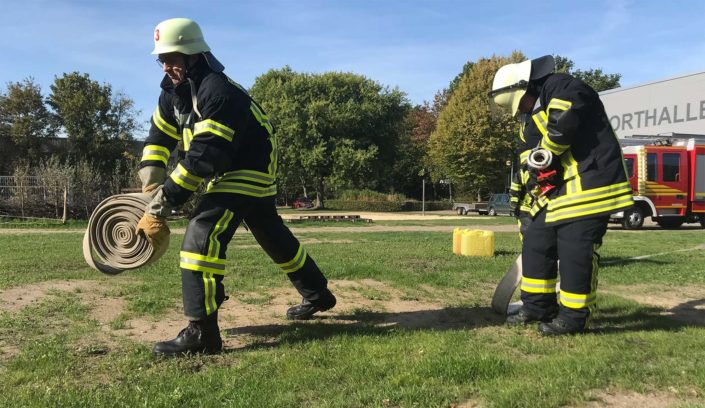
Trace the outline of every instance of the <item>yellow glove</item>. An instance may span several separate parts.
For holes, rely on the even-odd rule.
[[[154,216],[148,213],[145,213],[136,226],[136,233],[138,234],[142,233],[154,248],[156,252],[160,252],[168,247],[169,241],[170,231],[165,218]]]

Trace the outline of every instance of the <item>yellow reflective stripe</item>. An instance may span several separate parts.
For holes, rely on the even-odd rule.
[[[577,202],[583,202],[589,200],[597,199],[610,196],[616,194],[631,193],[631,189],[629,181],[582,191],[575,194],[563,196],[552,199],[549,208],[553,209],[558,208],[563,204],[568,205]]]
[[[210,183],[206,191],[208,193],[234,193],[257,197],[262,197],[274,195],[277,193],[276,185],[269,186],[265,187],[257,186],[249,184],[224,181],[219,181],[217,184]]]
[[[211,119],[208,119],[195,123],[193,137],[197,136],[204,133],[211,133],[221,137],[230,142],[233,138],[235,131],[229,127],[225,125],[215,121]]]
[[[225,266],[225,260],[184,251],[180,251],[180,268],[196,271],[212,273],[222,275],[224,274]]]
[[[555,291],[557,280],[556,278],[552,279],[537,279],[522,277],[521,286],[521,290],[526,292],[533,293],[554,293]]]
[[[250,110],[253,114],[258,122],[264,127],[265,127],[270,135],[273,134],[273,128],[267,116],[253,101],[250,106]]]
[[[216,223],[212,232],[209,237],[209,248],[208,253],[210,257],[215,258],[219,258],[220,248],[220,243],[218,240],[219,235],[223,233],[227,228],[234,215],[232,211],[225,209],[224,213],[221,217]]]
[[[519,127],[519,138],[524,142],[526,142],[524,135],[525,124],[522,122]]]
[[[564,173],[563,178],[567,182],[566,189],[568,195],[572,195],[582,191],[581,179],[578,170],[578,164],[570,151],[566,151],[561,157],[561,160]]]
[[[203,272],[202,277],[204,284],[204,298],[206,313],[207,316],[217,310],[217,307],[215,299],[216,287],[216,283],[213,274],[208,272]]]
[[[178,185],[190,191],[196,191],[201,182],[203,182],[203,178],[191,174],[179,163],[175,169],[170,175],[170,178]]]
[[[541,111],[536,114],[532,115],[532,119],[536,125],[540,133],[545,137],[547,133],[547,122],[548,124],[547,116],[546,112],[542,111]]]
[[[227,172],[223,174],[220,178],[221,180],[226,181],[237,179],[250,181],[257,182],[263,184],[273,184],[276,180],[275,176],[258,171],[241,169]]]
[[[190,128],[184,128],[183,133],[183,147],[185,152],[189,151],[191,141],[193,140],[193,134]]]
[[[540,147],[544,148],[550,151],[555,155],[560,156],[564,152],[571,146],[567,145],[564,145],[556,143],[551,140],[548,134],[541,139]]]
[[[170,124],[162,118],[158,105],[152,116],[153,123],[164,133],[173,138],[177,140],[181,139],[177,132],[176,127]]]
[[[560,290],[559,300],[561,304],[569,308],[578,309],[588,307],[594,305],[596,301],[596,293],[594,292],[587,294],[579,294],[571,293]]]
[[[567,110],[572,106],[572,102],[564,100],[557,98],[552,98],[548,105],[548,106],[546,110],[549,111],[552,109]]]
[[[520,159],[520,163],[525,164],[528,158],[528,157],[532,151],[531,148],[530,150],[526,150],[520,153],[519,157]]]
[[[286,273],[291,273],[296,271],[302,268],[307,258],[307,253],[301,244],[300,244],[297,252],[293,259],[287,262],[279,264],[277,265]]]
[[[166,165],[171,153],[168,148],[158,145],[146,145],[143,149],[141,161],[160,161]]]
[[[631,192],[629,194],[586,204],[566,207],[561,209],[553,210],[549,208],[546,215],[546,222],[548,223],[570,218],[574,218],[594,214],[606,212],[613,212],[618,209],[628,207],[634,204]]]
[[[278,163],[278,154],[277,156],[278,143],[272,126],[267,115],[262,111],[256,103],[252,102],[250,106],[250,110],[261,125],[267,129],[269,136],[269,140],[271,147],[268,169],[269,174],[276,176],[276,172]]]

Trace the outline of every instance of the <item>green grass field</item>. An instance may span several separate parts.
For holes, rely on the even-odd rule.
[[[174,234],[169,252],[153,265],[110,278],[88,268],[81,257],[81,233],[0,234],[0,406],[7,407],[301,407],[447,407],[451,406],[530,407],[580,406],[610,394],[630,398],[643,397],[662,406],[705,407],[705,312],[697,308],[705,304],[705,250],[687,250],[705,243],[702,230],[624,232],[610,229],[601,252],[599,307],[588,334],[562,338],[540,338],[534,327],[508,328],[488,308],[494,286],[521,249],[516,233],[497,233],[495,258],[471,258],[452,255],[450,232],[330,232],[323,228],[297,235],[325,273],[339,296],[339,305],[322,318],[302,323],[288,322],[275,312],[299,300],[294,296],[281,300],[282,293],[292,294],[288,280],[264,254],[249,234],[237,234],[230,248],[226,288],[232,299],[222,305],[234,318],[220,325],[226,344],[236,344],[221,355],[167,359],[151,357],[150,333],[124,334],[137,321],[158,322],[178,316],[181,300],[177,255],[182,236]],[[97,299],[111,299],[121,306],[103,319]],[[260,324],[244,314],[245,310],[263,310]],[[182,324],[178,317],[169,337],[176,335]],[[659,253],[663,255],[641,259],[630,258]]]

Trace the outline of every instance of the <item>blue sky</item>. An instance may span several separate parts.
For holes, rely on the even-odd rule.
[[[87,73],[96,81],[108,83],[134,100],[144,122],[148,121],[159,93],[158,83],[163,75],[151,54],[154,26],[161,20],[174,17],[189,17],[199,22],[214,53],[226,67],[226,74],[248,88],[266,70],[290,65],[295,71],[311,72],[342,71],[358,73],[405,92],[412,103],[422,103],[448,84],[468,60],[519,50],[530,58],[548,54],[559,54],[574,60],[578,69],[601,68],[607,73],[622,73],[622,85],[627,86],[705,70],[705,1],[540,1],[372,0],[187,1],[114,0],[72,1],[6,0],[0,30],[1,80],[3,91],[7,82],[33,77],[47,96],[55,76],[74,71]]]

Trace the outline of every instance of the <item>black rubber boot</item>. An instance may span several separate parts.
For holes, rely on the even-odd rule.
[[[512,326],[525,325],[530,323],[539,322],[549,322],[553,320],[557,315],[557,310],[551,310],[541,315],[537,314],[526,309],[523,306],[516,314],[510,315],[506,318],[505,325]]]
[[[310,301],[304,298],[300,304],[292,307],[287,310],[287,319],[292,320],[309,320],[316,312],[329,310],[336,305],[336,297],[327,289],[319,294],[319,299],[315,301]]]
[[[152,351],[154,355],[172,356],[193,353],[215,354],[222,351],[222,341],[217,321],[217,313],[214,313],[204,320],[196,321],[190,321],[187,327],[182,330],[175,339],[157,343]]]
[[[539,334],[546,336],[556,336],[577,334],[585,331],[584,325],[582,325],[568,321],[561,317],[557,317],[549,322],[541,323],[538,328]]]

